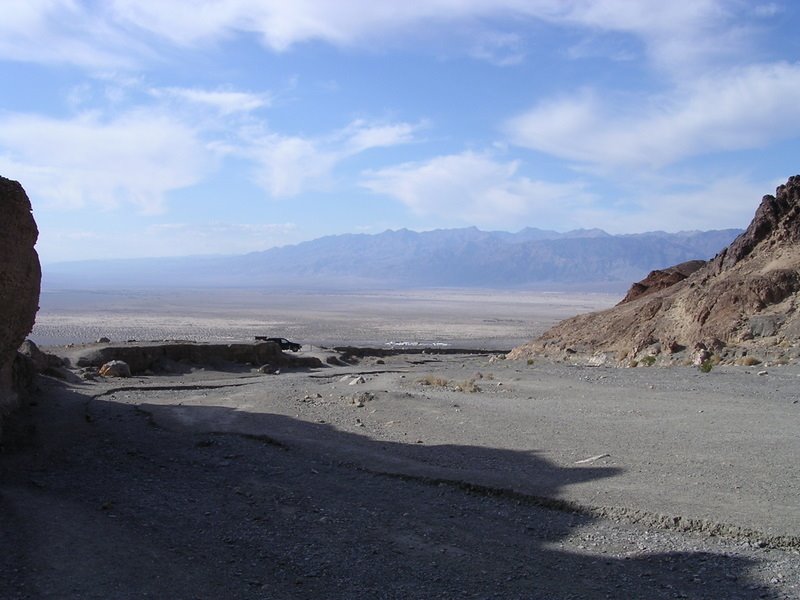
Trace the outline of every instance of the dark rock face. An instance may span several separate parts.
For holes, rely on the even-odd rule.
[[[623,299],[619,304],[623,304],[645,295],[670,287],[683,280],[706,264],[706,261],[699,260],[685,262],[667,269],[651,271],[646,278],[639,282],[633,284]]]
[[[39,299],[41,276],[40,264],[34,246],[38,237],[38,231],[31,210],[31,204],[23,188],[18,182],[0,177],[0,285],[0,419],[15,407],[18,401],[17,391],[14,386],[14,366],[17,350],[33,327]]]
[[[722,360],[733,360],[743,352],[785,362],[800,359],[800,205],[800,176],[793,176],[772,195],[764,196],[749,227],[712,260],[687,275],[685,263],[663,271],[655,271],[645,280],[634,285],[626,298],[615,307],[606,311],[578,316],[560,323],[529,344],[516,349],[511,354],[511,358],[522,358],[537,354],[564,356],[567,352],[605,355],[603,359],[625,364],[662,353],[673,355],[684,349],[703,344]]]
[[[746,257],[762,242],[772,238],[774,243],[792,243],[800,241],[800,174],[789,178],[787,183],[778,187],[775,196],[769,195],[764,196],[749,227],[712,261],[713,269],[717,273],[730,268]]]

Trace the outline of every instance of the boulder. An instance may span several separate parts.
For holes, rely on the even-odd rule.
[[[112,360],[102,365],[99,371],[99,375],[103,377],[131,377],[131,371],[130,367],[126,362],[119,360]]]
[[[49,368],[58,368],[64,366],[64,360],[58,356],[43,352],[32,340],[25,340],[18,349],[19,353],[31,360],[37,372],[43,373]]]
[[[38,310],[41,276],[39,260],[34,247],[38,237],[38,230],[32,214],[30,201],[21,185],[15,181],[0,177],[0,273],[0,427],[2,418],[19,404],[18,390],[14,386],[14,366],[17,350],[31,330]]]

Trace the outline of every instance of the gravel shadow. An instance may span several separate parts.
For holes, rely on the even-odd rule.
[[[251,414],[220,407],[162,407],[165,412],[97,399],[50,385],[27,414],[31,438],[0,455],[0,598],[601,598],[782,598],[778,592],[750,578],[757,561],[751,554],[703,550],[705,542],[594,519],[557,503],[559,490],[573,483],[616,475],[612,468],[560,469],[536,454],[465,446],[433,446],[378,442],[325,425],[269,414]],[[490,482],[470,483],[470,464],[489,466],[512,461],[522,464],[542,492],[534,496],[492,486]],[[442,465],[459,455],[465,476],[456,480]]]

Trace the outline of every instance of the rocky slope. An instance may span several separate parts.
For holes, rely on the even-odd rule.
[[[610,310],[577,316],[560,323],[532,342],[513,350],[508,358],[524,358],[536,355],[563,356],[590,356],[594,363],[612,362],[622,364],[655,360],[665,363],[690,359],[693,352],[724,362],[787,361],[800,356],[800,315],[797,310],[800,289],[800,176],[795,176],[777,188],[776,195],[765,195],[749,227],[713,259],[686,277],[681,265],[662,273],[652,273],[645,281],[635,284],[624,301]]]
[[[0,427],[2,423],[2,417],[16,406],[17,394],[14,388],[14,365],[18,348],[32,328],[38,307],[41,273],[38,256],[34,248],[38,235],[36,224],[32,215],[30,202],[23,188],[18,182],[0,177],[0,276]]]

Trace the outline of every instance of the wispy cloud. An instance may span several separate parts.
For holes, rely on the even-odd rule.
[[[569,160],[611,167],[637,165],[660,167],[691,157],[717,152],[756,148],[771,141],[789,138],[800,134],[800,64],[754,65],[691,82],[666,94],[632,98],[605,98],[591,90],[580,91],[570,96],[544,101],[506,123],[505,130],[513,143]]]
[[[158,112],[132,111],[111,119],[103,119],[95,114],[89,113],[63,120],[27,114],[11,114],[0,117],[0,171],[14,174],[25,182],[30,195],[51,207],[64,208],[94,207],[104,209],[130,204],[144,213],[161,211],[167,192],[197,183],[209,167],[211,159],[196,131]]]
[[[522,63],[526,57],[526,52],[523,38],[520,34],[508,32],[487,31],[479,33],[470,51],[471,56],[498,66],[504,67],[516,65]]]
[[[537,223],[552,223],[558,220],[562,226],[569,220],[570,207],[574,208],[591,205],[592,197],[578,184],[565,184],[534,180],[518,174],[520,165],[518,161],[501,162],[486,154],[465,152],[460,154],[441,156],[422,162],[407,163],[392,167],[365,172],[362,181],[364,187],[374,192],[395,198],[419,215],[430,215],[443,218],[453,223],[459,222],[487,226],[509,226],[513,228],[520,222],[520,218],[535,219]]]
[[[169,87],[167,88],[154,88],[150,90],[150,94],[158,98],[171,99],[198,105],[216,110],[223,115],[228,115],[236,113],[244,113],[271,106],[271,96],[266,93],[252,93],[226,89],[208,90],[196,88],[185,88]]]
[[[410,143],[423,124],[370,122],[358,119],[342,129],[323,136],[315,137],[289,136],[261,130],[245,132],[241,147],[235,151],[256,162],[254,176],[258,183],[274,197],[279,198],[294,196],[308,190],[327,190],[332,184],[336,167],[348,158],[372,149]]]
[[[698,183],[680,191],[655,187],[646,193],[638,192],[621,208],[607,207],[586,211],[581,217],[585,222],[615,233],[651,231],[659,230],[674,231],[691,229],[706,230],[730,228],[744,228],[751,221],[760,197],[774,186],[771,182],[756,182],[743,176],[731,176]]]
[[[52,64],[73,64],[92,69],[131,68],[140,60],[155,58],[155,53],[148,45],[132,37],[122,28],[106,15],[97,14],[79,0],[5,0],[3,4],[3,14],[0,20],[0,59]]]
[[[337,2],[293,2],[254,0],[199,0],[191,3],[156,0],[115,0],[94,4],[90,10],[81,0],[7,0],[0,29],[0,56],[17,60],[67,62],[92,67],[133,65],[143,60],[158,58],[150,46],[155,42],[184,47],[221,42],[241,33],[256,34],[267,48],[281,53],[300,43],[316,40],[340,46],[380,43],[385,38],[414,37],[422,24],[437,31],[459,23],[470,29],[478,26],[477,40],[465,53],[503,66],[520,62],[525,55],[519,34],[497,27],[502,22],[519,24],[531,19],[587,32],[614,32],[636,37],[654,63],[669,68],[686,69],[707,59],[746,51],[742,44],[729,43],[734,36],[739,42],[746,38],[747,28],[738,24],[743,10],[741,3],[731,0],[695,0],[691,2],[664,2],[660,0],[625,2],[618,0],[462,0],[430,0],[426,2],[377,2],[369,0],[341,0]],[[773,2],[759,5],[755,10],[766,16],[777,9]],[[151,44],[136,41],[144,36]]]

